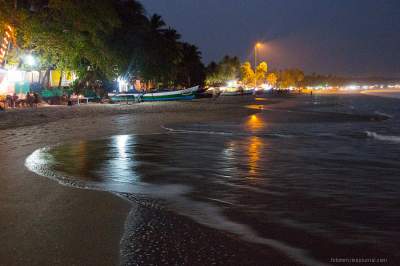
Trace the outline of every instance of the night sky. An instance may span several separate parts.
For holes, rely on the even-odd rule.
[[[309,73],[335,74],[349,76],[373,76],[400,77],[400,0],[141,0],[149,14],[154,13],[161,14],[167,23],[178,30],[183,36],[183,40],[196,44],[203,53],[203,61],[207,63],[213,60],[218,60],[226,54],[239,56],[243,60],[252,58],[252,46],[258,40],[263,40],[267,44],[260,50],[260,57],[268,61],[271,70],[289,67],[298,67]]]

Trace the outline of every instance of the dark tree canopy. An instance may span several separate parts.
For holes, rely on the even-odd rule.
[[[240,65],[241,67],[240,61],[237,56],[231,57],[227,55],[218,63],[212,62],[207,66],[207,71],[206,83],[211,86],[222,85],[226,83],[227,81],[232,80],[238,79],[240,76]]]
[[[130,79],[139,79],[150,82],[156,86],[189,86],[203,82],[204,72],[200,54],[197,47],[180,41],[180,34],[174,29],[167,26],[160,15],[156,14],[148,17],[142,5],[137,0],[105,0],[101,1],[91,0],[84,1],[76,0],[26,0],[10,1],[0,0],[0,26],[11,25],[15,28],[18,46],[17,61],[25,53],[31,53],[37,55],[41,60],[39,67],[44,69],[51,68],[74,70],[83,81],[88,72],[98,72],[97,76],[90,73],[90,77],[101,77],[112,80],[120,76]]]

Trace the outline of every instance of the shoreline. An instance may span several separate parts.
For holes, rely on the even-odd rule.
[[[175,104],[167,103],[149,106],[145,105],[116,108],[112,106],[111,111],[99,111],[96,107],[90,112],[86,111],[94,106],[82,106],[74,109],[71,115],[60,119],[59,115],[72,111],[66,107],[38,109],[28,115],[24,110],[1,113],[0,119],[4,119],[0,127],[0,163],[5,166],[0,175],[0,179],[5,186],[0,187],[1,217],[9,217],[0,221],[2,248],[0,252],[1,263],[7,265],[69,265],[73,264],[86,265],[118,265],[121,237],[124,231],[125,221],[131,209],[131,204],[109,192],[84,190],[62,186],[53,181],[30,172],[24,165],[26,157],[36,150],[43,147],[71,141],[96,139],[122,134],[144,134],[162,130],[160,124],[172,123],[198,122],[248,116],[256,111],[239,107],[234,102],[220,103],[211,106],[206,103],[187,102]],[[20,119],[17,123],[9,125],[13,119]],[[82,117],[76,117],[83,112],[88,112]],[[39,116],[44,113],[45,117]],[[110,106],[100,108],[106,109]]]
[[[372,96],[388,98],[396,99],[400,99],[400,89],[381,89],[379,90],[372,90],[362,91],[359,93],[365,95],[369,96]]]
[[[25,159],[37,149],[62,143],[108,138],[113,135],[142,134],[165,132],[161,125],[237,120],[261,111],[269,112],[268,122],[275,123],[281,120],[285,123],[311,121],[320,122],[349,120],[360,121],[369,121],[372,116],[356,116],[347,114],[310,112],[303,108],[313,99],[308,97],[286,98],[272,98],[262,101],[238,97],[215,102],[203,101],[172,103],[148,104],[133,106],[78,106],[72,110],[73,114],[62,119],[54,120],[58,116],[72,111],[69,107],[38,109],[34,116],[46,111],[48,115],[36,125],[31,125],[31,116],[25,116],[26,112],[10,112],[23,117],[17,127],[2,123],[9,128],[0,130],[0,163],[7,166],[0,175],[0,179],[6,186],[0,188],[0,200],[5,208],[0,209],[0,215],[10,219],[0,222],[0,227],[5,228],[0,242],[4,248],[0,252],[0,257],[8,265],[65,265],[76,264],[115,265],[120,262],[129,263],[146,263],[163,264],[167,258],[176,258],[175,263],[185,263],[186,256],[195,257],[201,262],[218,263],[215,259],[221,258],[224,262],[247,264],[268,260],[275,264],[297,264],[288,256],[267,246],[244,242],[235,234],[201,225],[187,217],[178,215],[166,209],[153,208],[140,198],[135,201],[109,191],[100,191],[62,186],[50,179],[34,174],[25,168]],[[211,247],[206,240],[216,239]],[[265,105],[265,109],[257,108],[257,104]],[[179,250],[169,247],[179,245]],[[152,254],[159,248],[161,253]],[[247,108],[253,104],[256,108]],[[187,238],[191,239],[189,243],[185,242]],[[129,231],[135,234],[125,234]]]
[[[231,109],[232,110],[237,110],[237,103],[242,104],[253,101],[250,97],[243,97],[237,101],[230,99],[218,99],[212,100],[208,99],[191,101],[171,102],[154,102],[130,104],[85,104],[73,106],[66,106],[62,105],[54,106],[46,106],[37,108],[9,109],[0,113],[0,130],[44,124],[65,120],[102,117],[131,114],[132,115],[139,114],[137,115],[160,113],[199,112],[205,111],[218,113],[219,111]]]

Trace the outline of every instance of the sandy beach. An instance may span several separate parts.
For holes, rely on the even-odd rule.
[[[271,266],[400,265],[400,58],[398,52],[400,16],[400,1],[335,1],[266,1],[162,1],[158,0],[46,1],[1,1],[0,10],[0,266],[145,266],[149,265],[228,266]]]
[[[327,261],[329,254],[317,253],[319,261],[315,261],[299,252],[250,234],[244,242],[242,235],[225,230],[218,230],[218,225],[207,226],[207,222],[200,222],[132,195],[126,195],[64,186],[48,178],[34,174],[25,167],[26,158],[37,149],[60,144],[102,139],[117,135],[153,134],[166,132],[165,127],[188,124],[248,120],[261,111],[266,123],[290,124],[305,123],[316,125],[320,123],[371,122],[387,119],[381,115],[369,115],[332,112],[315,112],[308,108],[317,104],[322,108],[330,108],[332,104],[321,102],[319,98],[301,96],[288,98],[225,97],[184,102],[145,103],[128,105],[108,105],[54,106],[35,109],[15,110],[0,113],[0,163],[2,167],[0,193],[0,216],[5,218],[0,219],[0,265],[147,265],[151,264],[202,265],[257,265],[267,263],[277,265],[312,265]],[[280,234],[276,238],[285,237],[286,229],[272,224],[266,227],[260,226],[260,231],[269,228],[269,233]],[[286,242],[296,241],[296,237],[287,236]],[[240,220],[240,215],[230,213],[235,220]]]
[[[0,250],[0,264],[5,265],[118,265],[120,257],[120,242],[124,229],[126,219],[133,206],[130,203],[110,193],[69,188],[43,177],[35,175],[24,166],[26,157],[35,150],[42,147],[75,140],[86,140],[102,138],[117,134],[142,134],[161,131],[161,125],[173,123],[196,122],[243,117],[256,111],[239,107],[249,103],[252,99],[241,99],[242,103],[230,100],[172,103],[167,103],[128,105],[107,105],[77,106],[70,108],[62,106],[55,106],[35,109],[15,110],[0,113],[0,163],[2,170],[0,177],[2,184],[0,188],[0,217],[0,240],[2,248]],[[229,256],[237,252],[246,253],[249,248],[239,246],[231,249],[219,247],[221,252],[225,250]],[[149,210],[141,211],[138,207],[134,218],[145,225],[149,221],[144,214]],[[142,252],[138,251],[130,257],[136,259],[143,257],[147,251],[144,247]],[[213,230],[198,230],[201,235],[214,234]],[[192,223],[180,220],[184,226],[197,226]],[[205,258],[210,258],[207,254],[207,248],[201,256]],[[137,226],[143,230],[143,234],[147,235],[145,226]],[[220,234],[222,239],[232,239],[228,236]],[[141,244],[149,248],[148,241]],[[167,243],[176,238],[166,238]],[[229,241],[221,241],[229,245]],[[265,257],[264,253],[258,256]],[[233,247],[235,241],[231,240]]]

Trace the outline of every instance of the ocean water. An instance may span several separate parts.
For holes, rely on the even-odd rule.
[[[79,141],[74,144],[43,148],[33,153],[27,160],[27,167],[40,174],[56,180],[62,184],[90,189],[107,190],[132,196],[135,200],[149,202],[149,208],[156,206],[165,207],[179,215],[187,217],[200,224],[237,235],[242,241],[264,245],[290,257],[296,262],[307,265],[323,265],[332,262],[332,258],[347,258],[382,259],[395,266],[400,260],[400,100],[396,99],[361,95],[338,95],[334,96],[315,96],[306,100],[300,109],[279,110],[282,121],[274,121],[275,111],[264,110],[257,114],[236,121],[201,124],[164,125],[162,131],[144,135],[119,135],[106,139],[91,141]]]

